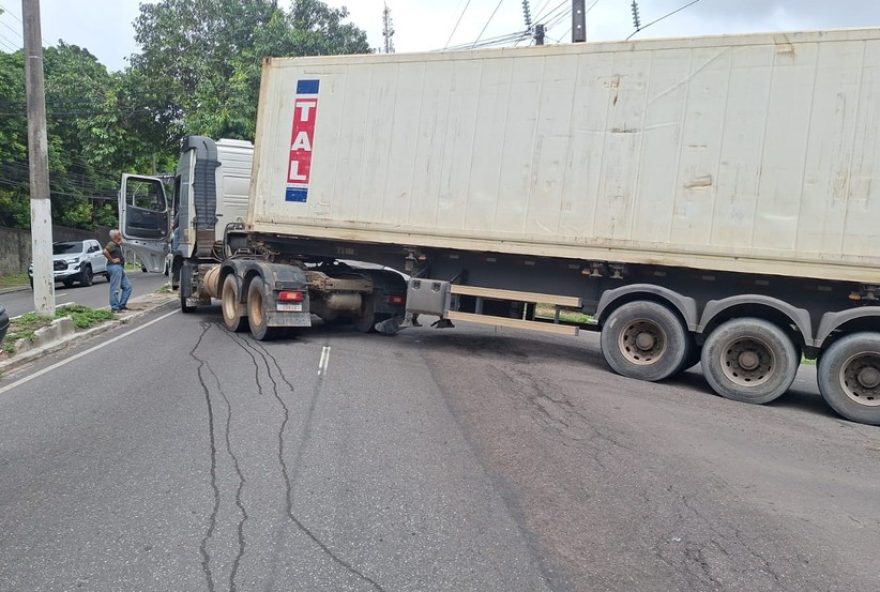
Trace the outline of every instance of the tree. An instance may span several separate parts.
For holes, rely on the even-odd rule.
[[[26,111],[23,107],[25,92],[24,82],[25,77],[22,51],[12,53],[0,53],[0,225],[18,227],[25,227],[29,226],[30,212],[27,190],[28,181],[27,156],[27,128]]]
[[[263,57],[365,53],[370,51],[365,33],[352,24],[344,22],[348,15],[347,10],[331,8],[319,0],[296,0],[289,11],[279,8],[276,2],[264,0],[165,0],[155,4],[141,4],[141,13],[135,23],[136,38],[143,52],[132,57],[132,75],[140,77],[146,86],[145,92],[157,98],[163,94],[166,100],[153,102],[154,118],[166,124],[169,143],[190,134],[247,139],[253,139],[259,90],[260,66]]]
[[[97,223],[106,223],[109,210],[105,207],[100,208],[100,220],[96,220],[94,197],[115,199],[120,173],[135,165],[147,163],[152,146],[142,140],[143,130],[149,128],[137,119],[144,109],[128,101],[124,75],[111,74],[85,49],[59,42],[58,46],[46,48],[44,52],[51,199],[55,221],[78,228],[92,228]],[[23,55],[21,51],[13,53],[0,53],[0,188],[0,225],[29,227],[29,207],[26,104]]]

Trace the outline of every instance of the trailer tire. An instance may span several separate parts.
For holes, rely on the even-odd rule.
[[[849,420],[868,425],[880,425],[880,333],[861,332],[844,337],[832,344],[821,356],[818,366],[818,381],[820,393],[827,403],[839,414]]]
[[[251,281],[248,288],[247,299],[247,319],[251,334],[257,341],[268,341],[279,337],[282,333],[283,328],[279,327],[269,327],[264,302],[264,281],[260,276],[256,276]]]
[[[248,316],[240,314],[240,294],[241,290],[239,280],[234,274],[230,273],[224,280],[221,292],[221,307],[224,324],[227,330],[231,332],[241,332],[248,329]]]
[[[690,345],[688,354],[683,361],[681,368],[674,374],[676,375],[681,374],[693,368],[699,364],[701,360],[702,351],[701,347],[692,342]]]
[[[389,318],[392,315],[376,313],[375,308],[374,295],[368,295],[363,297],[363,302],[360,314],[353,319],[354,328],[358,331],[364,333],[371,333],[376,332],[375,328],[376,324]]]
[[[752,404],[764,404],[774,400],[786,393],[795,378],[800,362],[796,347],[787,334],[776,325],[758,318],[738,318],[726,322],[716,328],[708,337],[703,347],[701,361],[704,375],[711,388],[718,394],[729,399]]]
[[[686,328],[677,315],[664,305],[651,301],[635,301],[624,304],[610,313],[602,328],[600,339],[603,356],[610,367],[617,373],[625,377],[648,381],[659,381],[667,378],[679,371],[687,358],[693,341]]]

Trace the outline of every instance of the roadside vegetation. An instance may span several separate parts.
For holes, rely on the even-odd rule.
[[[0,275],[0,289],[7,288],[26,286],[29,284],[29,279],[27,273],[17,273],[15,274],[6,274]]]
[[[2,351],[9,355],[15,354],[16,344],[21,339],[33,340],[37,330],[47,326],[52,322],[53,318],[39,315],[32,312],[11,320],[9,329],[2,342]],[[78,330],[84,330],[113,319],[115,315],[108,309],[94,309],[79,305],[73,305],[60,308],[56,311],[55,318],[70,317]]]
[[[564,323],[577,324],[595,324],[593,317],[584,313],[577,309],[569,309],[564,307],[560,309],[560,321]],[[539,319],[555,319],[555,307],[550,304],[537,304],[535,311],[535,317]]]
[[[366,33],[349,21],[347,9],[332,7],[320,0],[296,0],[284,3],[264,0],[164,0],[140,3],[139,14],[133,24],[139,51],[129,57],[126,69],[113,73],[86,48],[60,41],[44,50],[44,63],[52,212],[54,222],[91,231],[97,226],[113,226],[117,224],[116,197],[120,172],[173,171],[181,137],[192,135],[253,140],[262,60],[266,57],[370,53]],[[0,47],[0,227],[30,228],[30,217],[24,51]]]

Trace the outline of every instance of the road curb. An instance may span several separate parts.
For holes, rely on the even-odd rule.
[[[150,303],[142,310],[137,310],[117,319],[112,320],[82,331],[77,331],[72,320],[68,317],[56,319],[47,327],[42,328],[35,332],[35,337],[32,342],[21,340],[16,347],[23,346],[25,350],[20,350],[12,357],[6,360],[0,361],[0,374],[7,372],[34,361],[46,355],[58,352],[75,343],[96,336],[137,320],[155,311],[174,304],[178,300],[174,294]],[[150,298],[157,298],[158,294],[150,294]],[[131,302],[136,305],[141,303]]]
[[[0,295],[17,292],[29,290],[31,286],[25,285],[21,286],[4,288],[0,289]]]

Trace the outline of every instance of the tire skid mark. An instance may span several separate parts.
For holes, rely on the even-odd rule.
[[[207,361],[205,366],[213,377],[217,385],[218,390],[225,402],[227,409],[227,416],[225,428],[225,442],[227,452],[232,460],[235,471],[238,477],[239,483],[236,491],[235,502],[240,511],[241,517],[237,527],[238,551],[233,563],[229,578],[229,592],[236,592],[235,578],[239,570],[240,564],[246,549],[246,543],[244,535],[244,526],[249,517],[242,500],[242,494],[246,481],[238,458],[233,452],[230,438],[232,409],[229,399],[222,387],[219,378]]]
[[[249,348],[262,358],[265,364],[268,376],[273,386],[273,396],[278,402],[282,409],[284,418],[278,433],[278,459],[285,482],[286,510],[288,518],[295,524],[298,529],[310,539],[334,562],[347,571],[370,585],[378,592],[387,592],[379,583],[359,570],[350,563],[339,556],[331,549],[297,517],[293,510],[293,478],[284,456],[285,448],[284,433],[290,418],[290,412],[288,407],[280,396],[278,390],[278,382],[273,375],[269,360],[272,360],[281,379],[289,388],[292,395],[295,389],[284,374],[275,356],[269,352],[267,348],[261,344],[256,345],[243,339],[232,338],[243,348]],[[311,421],[323,381],[319,380],[315,386],[306,419],[304,433],[297,451],[293,468],[294,477],[304,453],[305,446],[311,434]]]
[[[198,363],[197,374],[199,382],[203,390],[207,407],[208,415],[209,439],[211,455],[210,472],[210,478],[213,495],[213,505],[207,531],[201,541],[199,549],[202,558],[201,565],[205,575],[209,592],[214,592],[215,588],[210,563],[211,559],[207,549],[208,542],[212,538],[215,531],[220,502],[220,493],[217,484],[217,453],[214,432],[214,413],[209,391],[202,372],[206,362],[195,354],[211,325],[206,323],[202,323],[202,331],[196,343],[188,354]]]
[[[225,332],[231,337],[232,341],[246,353],[251,359],[253,361],[255,380],[258,390],[259,395],[264,395],[264,389],[260,379],[260,366],[255,356],[252,351],[243,345],[243,339],[227,331]]]

